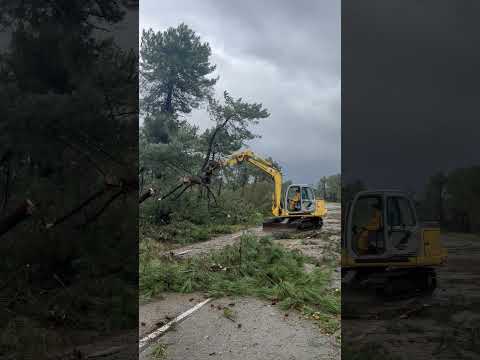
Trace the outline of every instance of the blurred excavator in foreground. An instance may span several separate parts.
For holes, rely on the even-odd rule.
[[[212,162],[209,167],[205,172],[210,175],[216,170],[226,167],[233,166],[242,163],[247,163],[261,170],[267,174],[273,179],[274,185],[274,190],[272,198],[272,213],[273,217],[265,220],[263,224],[263,228],[277,228],[296,229],[303,230],[320,228],[323,224],[323,219],[327,212],[325,201],[316,199],[314,190],[311,186],[303,184],[290,184],[284,193],[282,189],[282,174],[272,163],[255,155],[251,150],[247,150],[231,155],[228,159]]]
[[[388,296],[393,296],[412,291],[422,291],[433,292],[437,283],[435,267],[444,265],[447,259],[447,252],[440,241],[440,228],[438,223],[422,223],[418,220],[413,201],[404,192],[387,190],[360,191],[347,206],[343,227],[344,233],[342,237],[342,283],[346,285],[363,283]]]

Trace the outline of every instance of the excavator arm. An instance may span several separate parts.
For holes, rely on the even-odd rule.
[[[233,166],[241,163],[246,162],[256,167],[272,177],[274,183],[274,188],[272,208],[272,214],[275,216],[281,216],[282,210],[281,206],[282,186],[282,175],[280,171],[273,166],[273,164],[264,159],[261,158],[256,155],[250,150],[246,150],[236,154],[234,154],[227,159],[222,161],[219,166],[226,167]]]

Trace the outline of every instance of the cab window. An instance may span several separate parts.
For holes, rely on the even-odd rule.
[[[377,196],[360,197],[355,204],[355,208],[353,209],[352,226],[358,229],[367,227],[371,220],[374,216],[376,211],[381,208],[382,203],[382,199]]]
[[[406,198],[400,197],[389,197],[387,204],[387,214],[388,224],[391,226],[415,226],[415,221],[413,211],[409,202]]]
[[[305,201],[312,201],[314,197],[313,194],[312,190],[309,188],[302,188],[302,199]]]
[[[300,209],[300,188],[297,186],[292,186],[288,188],[287,195],[287,207],[288,211],[299,211]]]
[[[302,207],[304,211],[313,211],[314,209],[314,194],[311,188],[306,187],[302,187]]]

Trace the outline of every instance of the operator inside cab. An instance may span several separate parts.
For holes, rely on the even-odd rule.
[[[372,215],[369,222],[365,227],[359,237],[358,242],[358,249],[361,254],[375,254],[379,253],[383,251],[383,229],[382,204],[380,199],[378,202],[371,205]]]
[[[300,191],[299,187],[296,187],[295,192],[293,196],[290,201],[290,208],[294,210],[292,211],[300,211],[301,209],[301,198]]]

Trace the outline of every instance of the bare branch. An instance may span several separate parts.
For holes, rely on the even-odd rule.
[[[109,206],[112,202],[116,200],[120,195],[124,194],[124,190],[122,189],[110,197],[106,202],[94,215],[87,219],[83,226],[85,226],[96,220]]]
[[[170,196],[171,195],[176,191],[183,186],[185,185],[182,183],[178,185],[171,190],[167,193],[164,195],[159,197],[159,200],[163,200]]]
[[[101,189],[97,191],[89,197],[67,213],[53,222],[46,225],[46,229],[50,229],[64,222],[79,212],[95,200],[99,198],[110,190],[112,189],[119,188],[119,193],[126,193],[130,191],[134,191],[138,190],[138,182],[135,180],[131,180],[129,181],[125,180],[115,181],[115,178],[111,177],[107,175],[105,178],[105,186]],[[98,217],[108,206],[112,201],[118,197],[116,194],[112,200],[108,200],[104,207],[101,209],[103,210],[94,217]],[[87,223],[91,221],[87,221]]]
[[[78,205],[73,209],[65,214],[61,217],[57,219],[52,223],[47,224],[45,228],[50,229],[64,222],[74,215],[78,213],[86,206],[92,202],[106,193],[107,189],[106,187],[100,190],[99,190],[90,196],[85,200]]]
[[[191,183],[190,185],[186,185],[182,191],[173,199],[176,200],[188,189],[193,186]]]

